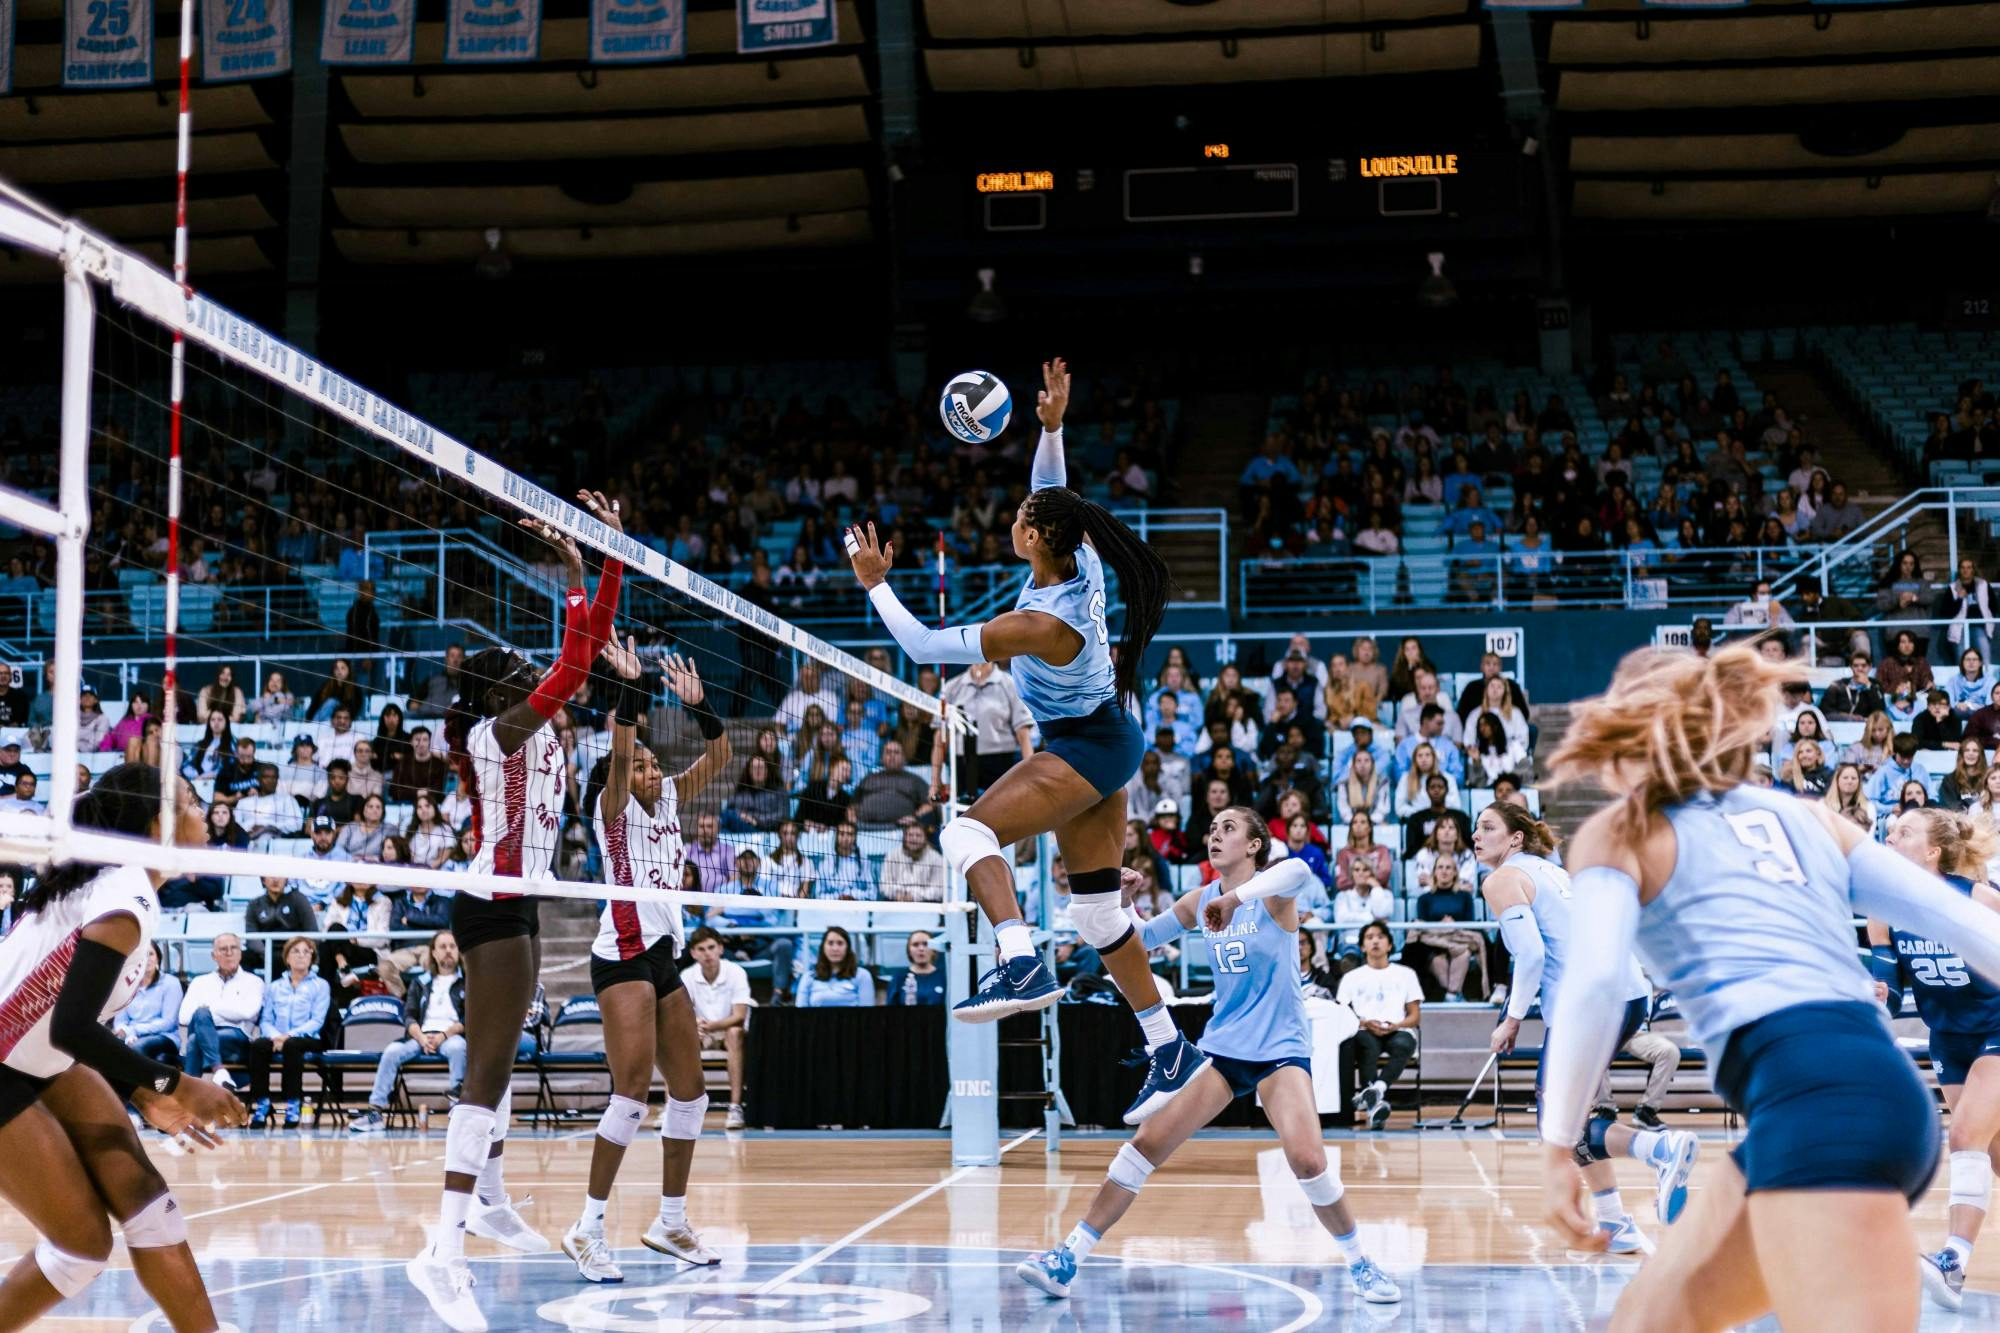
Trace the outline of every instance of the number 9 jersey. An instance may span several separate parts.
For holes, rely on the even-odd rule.
[[[1893,927],[1892,935],[1900,969],[1910,978],[1919,1014],[1930,1032],[1950,1035],[1989,1036],[2000,1034],[2000,988],[1973,972],[1961,958],[1947,946]],[[1962,894],[1971,896],[1972,881],[1955,875],[1944,875],[1945,882]]]
[[[1038,588],[1031,573],[1015,603],[1015,609],[1042,612],[1061,620],[1082,636],[1083,647],[1069,663],[1058,667],[1031,656],[1014,657],[1011,670],[1022,701],[1037,722],[1088,717],[1115,697],[1114,674],[1109,652],[1106,619],[1107,592],[1104,569],[1097,551],[1086,541],[1075,550],[1076,577],[1061,583]]]

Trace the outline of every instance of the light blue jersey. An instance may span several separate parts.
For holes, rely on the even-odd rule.
[[[1675,996],[1695,1040],[1708,1054],[1711,1069],[1721,1068],[1727,1042],[1742,1026],[1781,1010],[1813,1002],[1874,1002],[1873,982],[1858,957],[1849,867],[1832,837],[1794,796],[1745,785],[1717,796],[1705,794],[1664,810],[1676,837],[1676,868],[1662,891],[1642,909],[1634,948],[1656,982]]]
[[[1553,1018],[1559,984],[1566,966],[1569,951],[1572,886],[1567,871],[1548,858],[1526,853],[1514,853],[1502,865],[1521,871],[1530,879],[1535,891],[1529,907],[1544,945],[1545,956],[1540,978],[1541,1011],[1545,1021]],[[1650,995],[1650,988],[1635,961],[1629,957],[1623,961],[1619,1001],[1623,1003]]]
[[[1016,601],[1015,609],[1041,612],[1058,618],[1082,635],[1083,647],[1068,665],[1055,666],[1029,655],[1012,659],[1012,674],[1022,701],[1037,722],[1090,716],[1115,697],[1114,674],[1109,652],[1106,620],[1107,592],[1102,562],[1093,547],[1085,541],[1075,551],[1076,577],[1047,587],[1036,587],[1031,573]]]
[[[1294,1057],[1310,1060],[1312,1044],[1300,980],[1297,930],[1282,928],[1269,913],[1267,897],[1239,905],[1224,932],[1201,930],[1213,954],[1214,991],[1212,1016],[1197,1044],[1207,1054],[1248,1061],[1272,1061]],[[1196,907],[1197,920],[1204,919],[1206,905],[1223,892],[1220,880],[1205,885]]]

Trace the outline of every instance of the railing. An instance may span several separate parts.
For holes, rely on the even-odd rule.
[[[1906,543],[1909,527],[1926,513],[1943,511],[1947,527],[1948,569],[1955,574],[1959,555],[1959,518],[1962,510],[1982,519],[2000,517],[2000,486],[1928,487],[1912,491],[1876,514],[1846,536],[1816,552],[1774,586],[1774,592],[1781,596],[1808,580],[1816,581],[1824,594],[1833,591],[1837,575],[1851,572],[1857,563],[1869,579],[1884,556],[1892,559]]]
[[[560,599],[564,590],[552,579],[473,528],[372,532],[363,540],[367,573],[412,597],[413,602],[395,608],[398,617],[420,610],[413,598],[422,597],[425,603],[416,619],[461,620],[488,625],[495,636],[511,643],[560,649],[561,623]],[[384,623],[391,623],[391,596],[382,598]]]
[[[1447,553],[1374,557],[1245,560],[1238,564],[1238,611],[1245,616],[1460,607],[1471,609],[1544,608],[1544,603],[1572,607],[1657,608],[1674,604],[1740,600],[1755,582],[1795,569],[1801,552],[1793,547],[1702,548],[1574,552],[1505,550],[1489,554]]]

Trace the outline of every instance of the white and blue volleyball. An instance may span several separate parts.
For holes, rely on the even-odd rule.
[[[945,385],[940,401],[940,415],[947,430],[959,440],[969,443],[991,443],[1004,432],[1011,415],[1011,396],[1005,384],[996,376],[980,369],[957,374]]]

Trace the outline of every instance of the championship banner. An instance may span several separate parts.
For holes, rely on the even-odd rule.
[[[685,56],[685,0],[591,0],[590,59],[592,64],[678,60]]]
[[[321,58],[323,64],[406,64],[412,60],[415,23],[415,0],[327,0],[323,24]]]
[[[92,88],[142,86],[153,83],[154,25],[152,0],[65,0],[65,33],[63,86]]]
[[[836,0],[738,0],[738,53],[756,53],[829,45],[837,40]]]
[[[202,0],[201,15],[202,79],[211,82],[264,78],[290,72],[292,60],[292,0]]]
[[[446,58],[447,62],[507,62],[534,61],[539,55],[540,0],[448,0],[447,19]]]
[[[17,4],[17,0],[0,0],[0,95],[12,92],[12,68]]]

